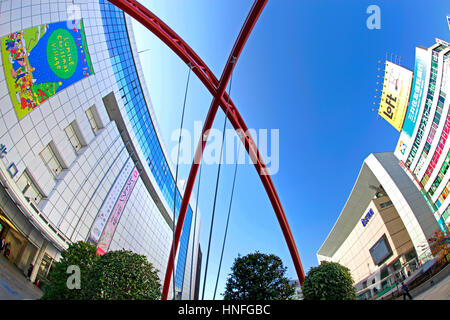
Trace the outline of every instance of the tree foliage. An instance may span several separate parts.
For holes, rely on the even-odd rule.
[[[66,251],[61,252],[61,258],[58,262],[54,263],[53,268],[49,276],[51,280],[48,284],[44,286],[44,293],[41,299],[48,300],[71,300],[82,299],[82,289],[68,289],[67,283],[70,273],[67,273],[69,266],[78,266],[80,270],[80,280],[81,288],[87,283],[88,275],[90,268],[98,258],[96,254],[96,247],[86,242],[80,242],[82,241],[71,244]]]
[[[277,256],[272,254],[269,255],[257,252],[241,257],[240,255],[236,258],[232,267],[232,271],[227,280],[226,289],[223,295],[225,300],[283,300],[290,299],[295,292],[294,285],[289,283],[288,279],[285,275],[287,268],[283,266],[281,259]]]
[[[322,262],[319,266],[311,268],[305,278],[302,288],[303,295],[305,300],[352,300],[356,299],[356,291],[353,285],[353,281],[349,269],[337,263],[331,262]]]
[[[154,300],[161,298],[161,287],[159,278],[151,263],[147,261],[146,257],[129,251],[122,250],[118,251],[110,251],[102,256],[96,255],[96,246],[86,242],[78,242],[69,246],[67,250],[62,252],[60,261],[55,263],[50,276],[50,282],[44,288],[43,300],[71,300],[82,299],[115,300],[147,299]],[[72,274],[68,272],[70,265],[79,267],[80,289],[69,288],[68,283]]]
[[[109,251],[94,262],[89,274],[89,278],[84,291],[84,299],[105,300],[156,300],[161,298],[161,285],[157,273],[152,264],[148,262],[145,256],[134,253],[130,251],[121,250],[119,251]]]
[[[449,235],[444,233],[443,231],[439,229],[440,230],[435,232],[434,236],[429,239],[430,247],[432,255],[435,256],[436,260],[440,263],[446,263],[449,261],[450,247],[450,239]],[[447,226],[447,229],[450,229],[450,222]]]

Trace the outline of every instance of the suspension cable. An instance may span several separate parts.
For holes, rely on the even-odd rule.
[[[178,148],[176,168],[175,184],[174,191],[174,201],[173,220],[172,224],[173,230],[172,253],[173,270],[172,274],[173,278],[173,293],[174,301],[176,298],[175,271],[175,230],[176,208],[176,203],[178,186],[177,185],[178,178],[179,160],[181,141],[182,132],[184,120],[185,110],[187,96],[189,84],[190,76],[193,67],[189,62],[189,68],[186,86],[185,91],[183,107],[180,127],[180,131],[178,144]]]
[[[204,300],[204,295],[205,291],[207,274],[208,268],[210,249],[214,220],[216,205],[217,196],[219,180],[221,168],[222,156],[223,148],[225,137],[225,128],[226,128],[229,106],[229,101],[231,93],[231,87],[232,83],[233,71],[230,76],[230,81],[228,97],[227,102],[227,106],[224,121],[222,136],[222,140],[219,159],[218,170],[216,181],[215,192],[211,222],[209,237],[208,245],[206,262],[204,279],[202,295],[202,300]]]
[[[234,193],[236,178],[238,165],[238,161],[241,148],[239,143],[238,148],[238,152],[235,167],[233,180],[231,194],[229,206],[228,210],[228,214],[227,218],[226,225],[223,242],[219,265],[218,270],[217,276],[214,293],[213,300],[215,300],[216,293],[220,274],[223,257],[225,246],[227,235],[229,223],[232,204]]]
[[[194,228],[192,252],[191,267],[190,280],[190,284],[189,299],[191,300],[192,289],[193,269],[194,252],[195,250],[194,246],[197,226],[196,228],[199,202],[199,195],[201,179],[202,167],[202,163],[200,163],[199,176],[197,188],[196,203],[196,208],[194,216]]]

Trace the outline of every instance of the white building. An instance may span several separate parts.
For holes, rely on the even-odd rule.
[[[383,93],[380,106],[380,114],[384,113],[384,118],[400,131],[400,136],[394,153],[378,153],[369,155],[364,162],[353,189],[335,225],[317,254],[318,260],[339,262],[350,269],[360,298],[367,299],[379,296],[393,288],[396,282],[406,278],[432,258],[429,239],[439,230],[446,232],[446,226],[450,221],[450,199],[448,195],[450,191],[450,144],[447,140],[450,130],[450,47],[448,43],[437,39],[436,44],[429,48],[417,47],[414,74],[409,77],[407,70],[391,63],[387,64]]]

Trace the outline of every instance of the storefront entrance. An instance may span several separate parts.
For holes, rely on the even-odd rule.
[[[7,258],[10,262],[14,264],[26,274],[29,266],[32,261],[38,250],[35,246],[28,241],[4,214],[0,207],[0,241],[4,240],[5,246],[1,251],[0,254]]]

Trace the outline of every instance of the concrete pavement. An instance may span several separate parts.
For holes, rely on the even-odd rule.
[[[434,284],[428,289],[424,292],[415,297],[412,298],[415,300],[450,300],[450,275],[448,275],[448,276],[436,284]]]
[[[19,269],[2,255],[0,257],[0,300],[35,300],[40,298],[43,294],[41,290],[35,286],[29,281],[27,279],[20,269]]]

